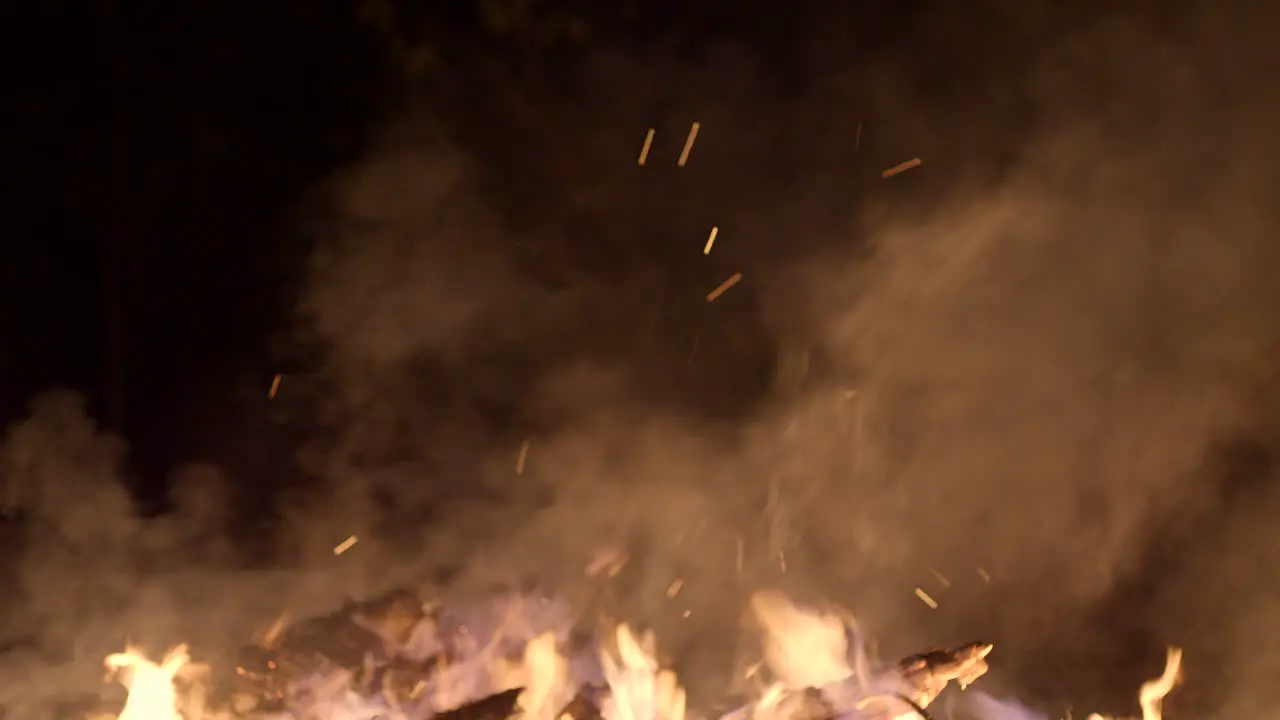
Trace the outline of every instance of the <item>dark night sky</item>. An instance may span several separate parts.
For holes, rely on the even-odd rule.
[[[103,2],[88,8],[79,3],[44,3],[23,32],[42,39],[25,63],[39,69],[27,75],[10,106],[20,140],[8,160],[21,189],[21,208],[8,229],[15,242],[6,243],[4,417],[14,420],[32,394],[58,383],[86,392],[96,415],[121,429],[132,445],[134,467],[151,482],[183,458],[226,454],[228,438],[244,431],[242,384],[255,383],[264,391],[274,369],[266,340],[284,326],[291,297],[285,271],[289,264],[281,215],[313,179],[357,153],[362,130],[379,106],[381,59],[370,35],[354,22],[350,9],[334,4],[301,3],[165,5]],[[123,401],[117,418],[110,411],[106,339],[113,334],[122,359]],[[115,294],[120,305],[121,324],[111,329],[103,298]],[[118,254],[118,287],[109,287],[112,247]]]
[[[5,378],[0,403],[6,421],[19,418],[32,394],[61,383],[81,390],[91,399],[92,413],[127,436],[135,473],[151,486],[174,464],[193,458],[224,459],[266,439],[251,439],[247,418],[282,358],[270,355],[270,340],[285,333],[304,247],[285,220],[312,182],[357,157],[370,125],[397,102],[381,39],[344,3],[282,2],[148,5],[104,1],[88,8],[78,3],[44,3],[27,20],[26,35],[43,38],[24,63],[31,68],[11,100],[10,123],[19,130],[7,161],[20,186],[20,208],[11,218],[6,254]],[[640,20],[613,31],[641,46],[687,15],[695,17],[682,41],[691,49],[714,37],[737,37],[771,58],[779,85],[801,84],[789,69],[789,22],[742,6],[704,3],[692,11],[647,4]],[[486,52],[505,61],[506,41],[486,39],[472,4],[454,3],[438,14],[419,19],[445,53]],[[922,3],[861,2],[850,6],[849,41],[874,49],[909,30]],[[122,398],[117,417],[111,408],[108,337],[119,343]],[[107,297],[119,302],[120,322],[113,326]]]
[[[134,474],[153,488],[173,465],[198,457],[229,463],[253,456],[288,465],[288,453],[264,438],[252,420],[277,369],[306,370],[307,357],[284,348],[308,242],[298,230],[297,209],[316,182],[362,156],[370,128],[406,103],[400,76],[387,59],[387,38],[358,20],[356,3],[294,1],[266,3],[145,4],[102,0],[94,4],[45,3],[30,11],[23,32],[34,39],[6,117],[15,129],[6,158],[20,191],[4,245],[4,361],[0,408],[6,420],[18,419],[31,395],[58,383],[85,391],[97,416],[127,437]],[[1021,125],[1033,119],[1008,88],[1018,83],[1024,62],[1043,44],[1109,13],[1096,3],[1042,3],[1023,13],[1001,4],[884,0],[832,3],[813,1],[778,6],[764,3],[644,3],[635,18],[625,21],[588,3],[548,3],[585,14],[600,30],[595,42],[644,46],[672,41],[691,58],[715,40],[731,39],[759,58],[779,100],[811,91],[816,69],[887,56],[940,117],[962,107],[971,121],[991,106],[1002,115],[982,143],[959,143],[933,148],[958,168],[977,156],[994,166],[1017,146]],[[433,47],[441,61],[423,85],[456,141],[486,164],[490,191],[515,223],[556,205],[540,195],[539,175],[557,160],[517,153],[528,141],[494,118],[485,98],[490,92],[454,67],[519,64],[522,43],[484,30],[476,3],[457,1],[433,12],[403,11],[396,31]],[[797,136],[787,164],[762,169],[780,188],[820,157]],[[815,27],[839,35],[845,52],[827,66],[803,54]],[[586,230],[562,242],[606,265],[632,262],[627,253],[603,253]],[[550,68],[574,63],[574,54],[548,50]],[[929,176],[938,187],[956,179],[940,169]],[[110,337],[123,369],[113,382]],[[557,103],[554,77],[539,102]],[[108,297],[118,304],[120,320],[113,323]],[[122,398],[114,404],[108,389],[118,384]]]

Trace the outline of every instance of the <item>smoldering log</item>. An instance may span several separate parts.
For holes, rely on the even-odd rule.
[[[516,713],[518,698],[523,689],[518,688],[496,694],[435,716],[435,720],[506,720]],[[576,720],[602,720],[599,708],[581,692],[556,715],[561,718],[567,715]]]
[[[421,680],[428,678],[445,658],[434,657],[422,662],[386,656],[386,638],[405,641],[416,625],[428,617],[425,600],[411,590],[397,589],[367,600],[349,602],[340,609],[328,615],[300,620],[285,627],[269,646],[251,644],[243,646],[236,655],[233,675],[222,675],[215,685],[215,697],[238,714],[279,710],[283,707],[285,690],[290,683],[312,674],[336,670],[349,671],[358,689],[368,692],[390,691],[395,695],[406,695]]]
[[[557,716],[562,718],[567,715],[575,720],[602,720],[601,711],[597,703],[588,698],[581,690],[573,699]]]
[[[440,609],[413,591],[400,589],[366,600],[348,602],[342,608],[326,616],[299,620],[285,627],[268,642],[243,646],[237,656],[234,675],[224,674],[217,696],[218,707],[230,707],[237,715],[246,716],[284,709],[287,688],[296,681],[338,671],[348,671],[354,691],[369,695],[381,695],[397,704],[410,705],[439,669],[455,661],[455,649],[446,637],[439,653],[424,660],[416,660],[389,653],[388,640],[401,644],[406,643],[423,622],[441,624]],[[443,714],[466,720],[487,720],[490,716],[506,718],[514,709],[519,690],[497,693]],[[592,689],[587,687],[564,709],[576,720],[600,720]]]
[[[462,706],[456,709],[441,713],[436,716],[436,720],[505,720],[515,713],[517,700],[524,688],[516,688]]]

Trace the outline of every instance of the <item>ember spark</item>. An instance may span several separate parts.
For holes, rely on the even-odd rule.
[[[530,447],[530,443],[527,439],[521,445],[517,459],[515,471],[517,475],[522,475],[524,471],[527,458]]]
[[[713,302],[725,292],[742,280],[743,276],[742,272],[737,272],[714,289],[712,292],[707,295],[706,300],[709,303]]]
[[[700,128],[700,122],[693,122],[684,147],[678,161],[678,167],[684,167],[687,161],[695,141]]]
[[[358,542],[358,538],[354,534],[338,545],[334,547],[333,552],[335,556],[340,555],[352,547]]]
[[[649,128],[638,159],[638,165],[644,166],[655,135],[655,128]]]
[[[917,597],[925,604],[932,609],[936,610],[939,606],[936,600],[935,600],[921,588],[917,587],[914,591]]]
[[[882,171],[882,179],[886,179],[921,165],[923,161],[919,158],[914,158]]]

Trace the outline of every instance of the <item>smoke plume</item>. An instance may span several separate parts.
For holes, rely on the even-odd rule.
[[[1122,714],[1171,642],[1187,651],[1186,706],[1208,713],[1258,710],[1280,659],[1255,647],[1274,624],[1274,468],[1278,284],[1274,66],[1259,21],[1195,7],[1111,16],[992,4],[983,25],[940,10],[910,36],[919,53],[893,48],[855,62],[845,39],[813,27],[791,57],[805,81],[780,80],[747,44],[711,46],[692,60],[661,50],[602,49],[566,71],[564,100],[544,113],[465,124],[441,107],[389,120],[370,156],[315,191],[327,209],[299,298],[299,332],[323,351],[316,376],[324,434],[305,458],[322,489],[283,501],[280,553],[304,566],[283,576],[235,575],[236,592],[287,586],[316,604],[408,583],[454,596],[531,581],[572,597],[578,608],[651,626],[702,703],[725,689],[744,632],[745,598],[761,586],[848,605],[889,656],[980,638],[994,642],[990,688],[1041,705],[1068,701]],[[135,554],[90,556],[87,548],[157,545],[155,555],[225,567],[231,549],[182,529],[224,523],[222,482],[209,467],[185,473],[174,527],[133,518],[119,474],[121,443],[102,436],[66,394],[42,400],[4,444],[11,503],[31,508],[47,538],[19,573],[25,593],[82,605],[43,605],[40,623],[79,638],[88,631],[67,618],[120,612],[82,603],[137,603]],[[616,578],[588,577],[584,569],[604,550],[630,559]],[[686,168],[675,164],[692,121],[702,125]],[[229,591],[208,573],[192,593],[221,598]],[[885,180],[880,171],[916,156],[923,165]],[[744,279],[711,303],[705,296],[735,271]],[[926,84],[951,64],[957,76],[944,90]],[[643,168],[635,160],[649,127],[656,141]],[[330,549],[352,534],[361,541],[339,558]],[[68,577],[101,589],[69,593]]]
[[[1194,580],[1159,548],[1176,545],[1196,557],[1264,530],[1258,522],[1189,543],[1187,525],[1216,524],[1233,502],[1220,498],[1226,443],[1271,441],[1258,427],[1276,341],[1268,166],[1275,149],[1260,118],[1274,118],[1273,95],[1225,42],[1236,20],[1182,9],[1168,17],[1078,17],[1036,49],[1007,50],[1025,69],[993,80],[963,75],[974,97],[912,91],[919,64],[891,56],[838,73],[834,41],[815,42],[804,59],[817,79],[801,93],[778,91],[741,48],[714,48],[678,78],[662,75],[678,65],[663,57],[598,57],[574,79],[573,131],[539,137],[540,207],[516,212],[486,184],[504,169],[440,132],[390,132],[379,151],[328,190],[348,221],[321,243],[303,308],[330,355],[326,370],[345,429],[327,474],[384,499],[378,522],[422,516],[413,563],[453,566],[467,583],[537,578],[594,598],[651,625],[696,673],[722,673],[746,589],[766,584],[852,603],[895,650],[982,635],[995,641],[1008,686],[1126,703],[1167,640],[1225,648],[1235,619],[1220,609],[1198,631],[1174,620],[1237,572],[1219,564]],[[633,563],[607,592],[579,575],[597,550],[626,546]],[[1049,32],[1051,13],[992,9],[1005,28]],[[959,51],[938,22],[918,40],[940,58]],[[673,166],[690,121],[702,127],[687,168]],[[746,279],[710,306],[702,297],[735,270]],[[918,154],[922,167],[882,182],[878,171]],[[658,130],[645,168],[634,163],[647,126]],[[732,398],[710,417],[693,408],[709,398]],[[713,253],[699,255],[709,226],[720,227]],[[939,600],[934,612],[912,596],[917,585]],[[671,601],[665,591],[679,577],[683,590]]]

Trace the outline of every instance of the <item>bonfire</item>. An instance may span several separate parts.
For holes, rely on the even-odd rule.
[[[572,612],[555,600],[509,595],[461,612],[430,607],[410,594],[402,594],[288,627],[278,624],[244,654],[254,666],[236,665],[228,686],[220,688],[218,677],[192,665],[187,648],[177,647],[156,663],[134,647],[108,657],[105,665],[129,691],[118,720],[228,720],[233,717],[289,720],[686,720],[686,697],[674,672],[660,663],[655,636],[623,624],[585,649],[571,643]],[[763,660],[748,671],[758,680],[756,698],[719,720],[931,720],[929,708],[948,686],[965,690],[987,673],[992,644],[974,641],[949,650],[931,650],[882,667],[870,661],[854,619],[847,612],[802,608],[778,593],[758,593],[750,603],[762,633]],[[1170,648],[1164,673],[1142,686],[1138,697],[1143,720],[1162,720],[1162,703],[1179,679],[1181,652]],[[1020,706],[977,693],[971,707],[980,720],[1035,718]],[[1095,713],[1089,720],[1111,720]]]

